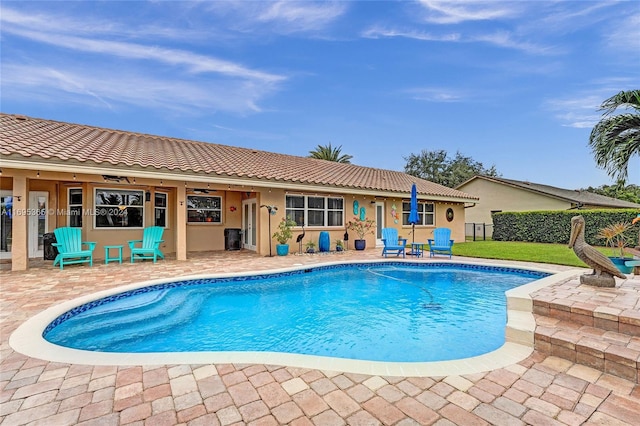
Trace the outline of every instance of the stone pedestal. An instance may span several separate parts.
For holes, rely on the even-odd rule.
[[[580,276],[580,283],[586,285],[601,287],[615,287],[615,280],[613,276],[605,272],[604,272],[599,276],[591,274],[585,274]]]

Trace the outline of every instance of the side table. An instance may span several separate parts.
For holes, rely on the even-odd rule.
[[[424,247],[425,243],[416,242],[412,242],[414,243],[411,243],[411,251],[409,254],[413,256],[419,257],[423,257],[424,253]]]
[[[113,262],[117,261],[118,263],[122,263],[122,255],[123,245],[106,245],[108,246],[104,246],[105,252],[105,264],[108,264],[109,262]],[[116,252],[117,256],[110,257],[110,249],[114,249]]]

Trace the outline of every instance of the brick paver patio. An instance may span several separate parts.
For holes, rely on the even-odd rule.
[[[349,251],[345,254],[264,258],[248,252],[217,252],[194,254],[185,263],[170,259],[156,263],[117,264],[69,267],[63,271],[51,266],[52,262],[36,261],[27,272],[0,271],[0,356],[0,425],[7,425],[257,425],[529,425],[640,425],[640,389],[636,382],[555,356],[536,351],[522,362],[500,369],[471,375],[438,377],[384,377],[256,364],[124,366],[98,366],[55,363],[25,356],[12,350],[8,342],[10,334],[28,318],[54,304],[83,295],[129,283],[165,277],[207,273],[254,271],[303,264],[315,264],[330,260],[379,258],[380,250]],[[542,303],[537,309],[556,309],[583,314],[578,304],[601,297],[583,291],[574,281],[541,292]],[[622,304],[631,322],[640,310],[637,295],[640,291],[640,276],[626,280],[622,289],[609,289],[610,299]],[[566,321],[540,315],[546,335],[553,336],[549,329]],[[632,351],[640,344],[639,337],[628,337],[627,348]],[[594,318],[609,318],[611,311],[600,309]],[[564,268],[544,265],[559,271]],[[598,299],[600,306],[609,302]]]

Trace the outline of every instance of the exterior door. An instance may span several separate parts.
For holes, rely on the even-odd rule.
[[[257,204],[255,199],[243,200],[243,215],[242,219],[243,225],[243,233],[242,238],[243,244],[243,248],[254,251],[256,250],[257,228]]]
[[[43,257],[44,248],[43,239],[44,234],[47,232],[48,218],[47,212],[48,208],[48,192],[31,191],[29,194],[28,231],[28,249],[30,258]]]
[[[382,237],[382,230],[385,226],[384,202],[375,202],[376,218],[376,246],[383,246]]]
[[[0,259],[11,258],[12,238],[12,229],[13,207],[13,200],[11,191],[4,191],[0,190],[0,207],[1,211],[0,220]]]

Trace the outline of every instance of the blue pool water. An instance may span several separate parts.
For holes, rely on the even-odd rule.
[[[56,319],[44,332],[45,339],[56,344],[77,349],[110,352],[253,351],[283,352],[378,361],[410,362],[446,360],[480,355],[503,345],[506,321],[505,291],[548,275],[544,273],[470,265],[395,263],[337,265],[270,275],[215,279],[202,279],[155,285],[115,295],[80,306]]]

